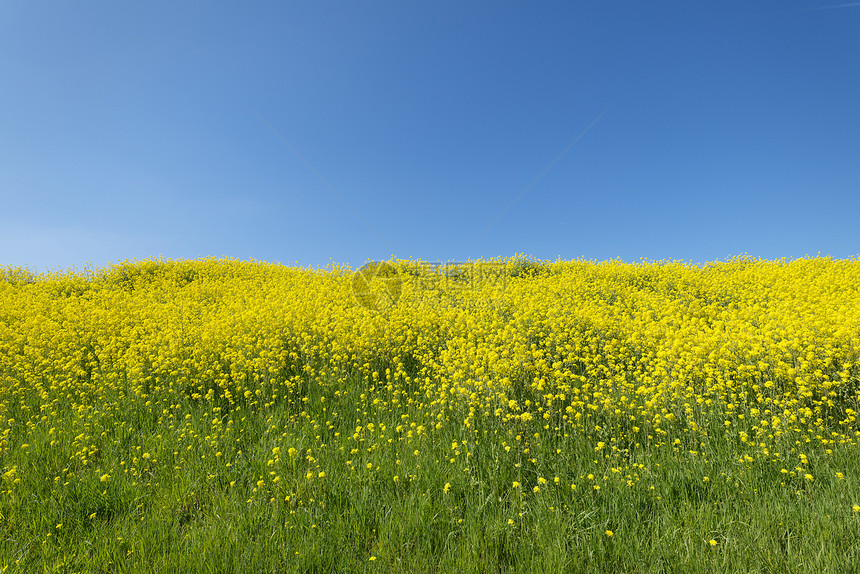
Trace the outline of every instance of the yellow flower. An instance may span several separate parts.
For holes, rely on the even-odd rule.
[[[717,546],[717,541],[713,539],[712,538],[709,542],[710,546],[715,547],[713,546]]]
[[[111,477],[108,473],[104,474],[100,477],[100,481],[103,483],[107,482]]]
[[[448,493],[451,487],[451,485],[450,483],[446,483],[443,488],[443,492],[446,493]]]
[[[613,531],[609,530],[606,530],[605,533],[607,537],[612,537],[614,535]]]

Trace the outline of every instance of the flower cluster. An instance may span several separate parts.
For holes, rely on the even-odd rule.
[[[596,491],[607,481],[633,485],[648,474],[633,454],[646,447],[706,461],[714,436],[735,443],[739,469],[761,460],[778,465],[789,488],[804,489],[815,478],[807,451],[811,442],[827,454],[837,445],[857,446],[860,363],[860,261],[817,258],[778,262],[744,258],[699,266],[681,262],[541,262],[518,258],[485,262],[492,274],[470,273],[466,289],[453,277],[430,281],[409,261],[391,261],[388,274],[399,273],[398,297],[383,309],[356,303],[351,269],[337,266],[319,270],[235,260],[153,260],[123,263],[103,269],[36,275],[12,267],[0,272],[0,453],[38,459],[50,451],[59,462],[50,479],[60,484],[90,476],[107,489],[121,476],[135,485],[151,481],[156,467],[184,468],[207,460],[210,478],[247,485],[251,496],[293,503],[312,499],[314,485],[337,477],[366,482],[381,472],[397,489],[420,478],[423,452],[444,443],[445,495],[457,492],[458,476],[479,474],[478,460],[517,470],[504,484],[516,496],[540,496],[559,485],[575,490],[577,481]],[[607,463],[597,476],[568,476],[556,461],[571,460],[566,439],[572,435],[590,437],[589,455]],[[249,444],[247,416],[263,414],[265,445]],[[7,465],[0,486],[11,493],[22,472]],[[249,468],[249,449],[259,449],[267,464]]]

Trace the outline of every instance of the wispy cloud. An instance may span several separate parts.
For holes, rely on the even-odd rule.
[[[40,272],[91,264],[99,266],[129,258],[139,257],[144,258],[158,255],[163,248],[175,243],[176,237],[161,233],[144,233],[114,232],[67,224],[21,223],[0,220],[0,265],[26,266]]]
[[[848,2],[850,3],[845,3],[830,5],[814,7],[806,8],[800,11],[814,11],[836,9],[845,8],[860,7],[860,2]]]
[[[473,241],[468,248],[473,247],[493,226],[517,204],[527,192],[535,186],[570,150],[575,145],[596,125],[605,114],[607,110],[604,110],[561,151],[514,199],[496,218],[489,223]]]

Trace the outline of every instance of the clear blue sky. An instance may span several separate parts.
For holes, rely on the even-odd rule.
[[[445,260],[528,254],[544,259],[684,259],[702,262],[743,254],[771,258],[824,254],[848,258],[860,252],[860,2],[791,1],[423,2],[41,2],[5,0],[0,11],[0,265],[27,265],[38,270],[158,256],[185,258],[226,256],[314,266],[396,257]]]

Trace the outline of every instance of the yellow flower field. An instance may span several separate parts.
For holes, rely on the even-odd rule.
[[[0,570],[126,568],[185,566],[183,555],[204,548],[199,567],[216,555],[244,568],[254,566],[213,541],[227,533],[213,516],[243,516],[229,528],[246,533],[257,516],[277,535],[260,550],[274,571],[336,566],[343,570],[415,568],[419,563],[398,563],[405,544],[426,558],[442,551],[438,567],[458,563],[445,549],[467,549],[475,555],[469,564],[519,564],[514,548],[564,563],[579,552],[567,542],[546,553],[550,526],[604,553],[615,567],[655,553],[662,541],[642,539],[636,513],[666,520],[681,508],[700,509],[684,540],[696,538],[701,556],[688,560],[719,572],[730,552],[745,553],[738,531],[718,532],[720,516],[739,516],[750,503],[825,513],[849,532],[857,523],[860,366],[860,261],[821,258],[775,261],[741,258],[699,266],[682,262],[544,262],[520,258],[432,266],[412,260],[318,270],[239,260],[152,260],[40,275],[12,267],[0,272],[0,507],[4,525]],[[111,542],[103,556],[74,541],[109,538]],[[484,556],[478,530],[492,535],[493,554]],[[449,542],[422,547],[422,530]],[[777,541],[759,550],[781,564]],[[374,514],[400,516],[400,530]],[[619,549],[635,533],[638,546]],[[580,520],[593,509],[600,521]],[[841,543],[860,545],[854,533]]]

